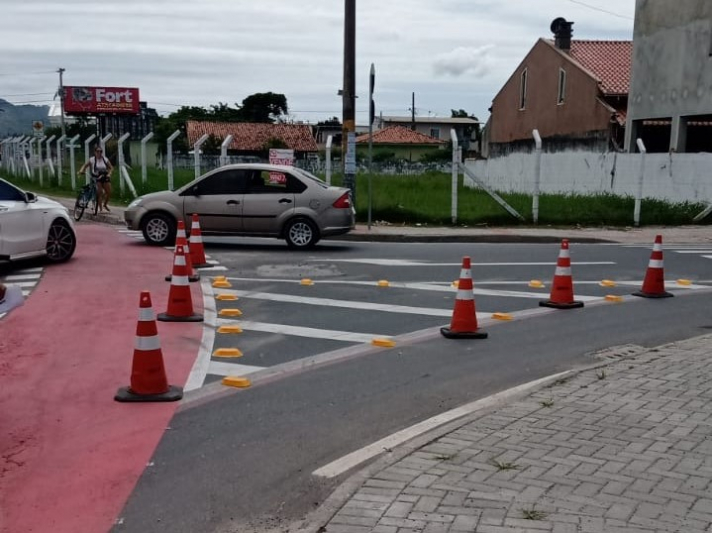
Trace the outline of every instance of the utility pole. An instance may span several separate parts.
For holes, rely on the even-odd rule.
[[[65,73],[65,68],[58,68],[59,78],[59,89],[58,93],[60,98],[60,107],[61,117],[60,115],[61,132],[64,137],[66,134],[65,126],[64,109],[64,98],[63,75],[64,71]]]
[[[345,0],[344,49],[344,55],[343,72],[344,76],[342,92],[343,116],[342,153],[345,154],[344,161],[344,186],[352,191],[352,199],[355,206],[356,198],[355,175],[356,171],[355,136],[355,91],[356,81],[355,77],[356,33],[356,0]]]

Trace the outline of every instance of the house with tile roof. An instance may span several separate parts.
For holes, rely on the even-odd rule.
[[[429,136],[402,126],[390,126],[373,132],[372,141],[374,158],[379,154],[393,154],[395,158],[410,161],[419,161],[424,154],[431,153],[435,150],[444,150],[447,145],[447,141]],[[357,153],[365,155],[369,145],[370,134],[365,134],[356,137]]]
[[[539,39],[494,98],[484,136],[489,157],[499,157],[514,152],[529,152],[534,148],[533,129],[537,129],[543,140],[545,151],[552,152],[581,149],[600,152],[624,150],[625,129],[631,68],[632,41],[572,40],[572,23],[560,18],[552,23],[555,40]]]
[[[478,149],[477,142],[477,127],[480,123],[477,119],[468,117],[456,117],[380,116],[374,120],[379,129],[395,126],[400,126],[411,129],[436,139],[451,141],[451,130],[455,130],[459,142],[465,152]]]
[[[203,121],[186,121],[186,133],[190,147],[204,134],[213,135],[221,142],[230,134],[234,138],[228,148],[229,153],[235,155],[260,155],[266,152],[271,141],[276,140],[283,142],[286,148],[294,149],[296,159],[301,159],[310,154],[318,152],[318,148],[309,125],[297,124],[241,123],[211,122]]]

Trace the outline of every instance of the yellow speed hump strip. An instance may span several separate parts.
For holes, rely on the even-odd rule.
[[[222,379],[222,385],[238,388],[247,388],[251,386],[251,382],[248,378],[236,376],[228,376]]]

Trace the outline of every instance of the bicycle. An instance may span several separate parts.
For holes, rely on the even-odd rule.
[[[94,215],[98,215],[99,205],[99,200],[97,196],[97,185],[96,180],[92,179],[91,183],[83,186],[80,191],[77,197],[74,208],[74,220],[79,221],[82,217],[86,208],[88,207],[92,210]]]

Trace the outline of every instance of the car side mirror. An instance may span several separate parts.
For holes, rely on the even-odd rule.
[[[37,198],[35,194],[31,192],[26,192],[25,195],[25,203],[37,202]]]

